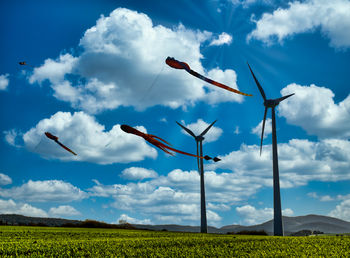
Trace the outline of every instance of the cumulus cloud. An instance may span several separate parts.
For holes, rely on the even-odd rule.
[[[165,59],[169,56],[173,56],[180,60],[186,61],[195,70],[206,75],[211,75],[215,80],[223,79],[233,87],[237,88],[235,71],[229,69],[223,71],[218,68],[208,71],[204,69],[201,63],[202,55],[200,51],[200,46],[213,37],[211,32],[187,29],[181,24],[173,28],[168,28],[161,25],[153,25],[152,21],[147,15],[119,7],[106,17],[102,16],[97,20],[96,25],[86,30],[78,45],[82,50],[80,56],[74,56],[68,53],[60,55],[57,59],[47,59],[42,66],[35,68],[33,73],[29,79],[30,83],[42,83],[47,80],[54,92],[54,96],[60,100],[69,102],[75,108],[82,109],[90,113],[96,113],[106,110],[116,109],[121,106],[131,106],[139,110],[156,105],[161,105],[174,108],[190,106],[199,101],[208,101],[212,104],[229,101],[234,102],[243,102],[243,97],[236,94],[227,93],[223,90],[218,91],[215,86],[210,86],[186,73],[166,66]],[[223,36],[223,40],[229,41],[227,36]],[[156,77],[155,85],[150,87]]]
[[[264,137],[263,135],[264,140],[268,135],[272,133],[272,120],[269,118],[267,118],[265,122]],[[252,129],[251,133],[255,134],[260,138],[261,136],[263,120],[256,126],[256,127]]]
[[[4,75],[0,75],[0,90],[6,90],[9,84],[9,78],[8,80],[9,74],[2,74]]]
[[[110,131],[105,131],[105,127],[97,122],[95,118],[83,112],[76,112],[72,114],[69,112],[58,112],[49,118],[39,121],[37,125],[22,135],[25,147],[29,150],[37,153],[46,158],[54,158],[67,161],[86,161],[101,164],[124,163],[142,160],[146,158],[156,158],[157,154],[156,150],[148,145],[143,139],[134,135],[127,134],[121,130],[119,124],[114,125]],[[48,131],[59,137],[59,141],[66,145],[79,155],[74,156],[59,146],[53,141],[44,136],[44,132]],[[141,126],[135,126],[138,130],[146,132],[145,128]]]
[[[64,216],[62,217],[71,216],[75,216],[80,215],[82,214],[73,207],[69,205],[60,205],[62,206],[54,207],[50,208],[49,213],[52,216]]]
[[[331,211],[328,215],[334,217],[348,221],[350,221],[350,199],[348,199],[342,202],[338,205],[337,205],[335,209]]]
[[[236,5],[240,5],[244,8],[248,8],[253,5],[256,4],[272,4],[272,1],[274,0],[231,0],[232,4]]]
[[[69,183],[60,180],[56,180],[34,181],[30,180],[22,185],[6,189],[2,188],[0,192],[0,196],[5,198],[9,198],[17,200],[22,200],[32,202],[65,202],[78,201],[88,197],[87,193],[83,191]]]
[[[250,205],[246,205],[244,206],[238,207],[237,206],[236,211],[243,219],[243,224],[248,225],[253,225],[260,224],[269,220],[273,219],[273,208],[269,208],[257,209],[254,207]],[[293,215],[293,211],[291,209],[287,208],[287,209],[282,210],[282,215],[285,216],[291,216]]]
[[[131,217],[126,214],[122,214],[118,219],[116,223],[115,224],[119,223],[121,221],[126,221],[127,223],[134,224],[143,224],[148,225],[153,224],[150,219],[144,219],[142,220],[134,218]]]
[[[193,224],[197,222],[200,207],[199,178],[197,171],[185,171],[176,168],[165,176],[160,176],[144,182],[108,185],[103,185],[97,182],[89,191],[92,196],[108,197],[114,199],[113,207],[127,211],[136,212],[152,219],[156,223],[172,223]],[[206,197],[208,205],[208,209],[216,213],[220,218],[220,212],[246,200],[263,188],[272,188],[272,153],[271,145],[264,145],[261,157],[259,153],[259,146],[242,144],[241,148],[219,158],[223,159],[219,162],[206,165],[205,179],[206,185]],[[338,139],[324,139],[319,142],[297,139],[293,139],[288,142],[278,144],[279,154],[280,182],[282,189],[306,185],[309,181],[316,181],[333,182],[350,179],[349,171],[350,167],[350,141]],[[245,223],[258,223],[258,219],[248,217]],[[218,169],[232,172],[213,172]],[[327,201],[325,196],[322,201]]]
[[[278,110],[279,115],[285,117],[288,123],[302,127],[308,134],[316,135],[320,138],[344,138],[346,139],[350,137],[350,95],[342,101],[338,103],[334,103],[334,94],[330,89],[323,87],[319,87],[315,85],[303,86],[293,83],[282,89],[280,94],[285,95],[292,93],[296,94],[292,97],[287,99],[280,104]]]
[[[239,126],[236,126],[234,132],[234,134],[239,135],[241,132]]]
[[[336,0],[332,1],[322,0],[307,0],[302,2],[298,1],[290,2],[289,7],[285,9],[279,8],[272,13],[264,13],[260,19],[254,22],[256,23],[256,27],[247,37],[248,40],[254,38],[270,44],[276,39],[281,43],[287,37],[300,33],[312,32],[318,29],[328,38],[330,39],[330,45],[339,48],[346,48],[350,46],[350,36],[348,32],[350,29],[350,2],[347,0]]]
[[[232,37],[231,35],[226,33],[227,32],[225,32],[221,33],[218,37],[218,38],[212,40],[209,45],[214,46],[218,46],[226,44],[226,45],[230,45],[232,42]]]
[[[153,170],[147,169],[140,167],[129,167],[131,168],[124,169],[122,172],[122,177],[123,177],[130,180],[142,180],[146,178],[155,178],[159,175]]]
[[[305,185],[310,181],[332,181],[349,180],[350,176],[347,172],[350,168],[350,142],[346,140],[332,139],[325,139],[318,142],[314,142],[307,140],[293,139],[286,143],[282,143],[278,144],[279,160],[281,187],[286,188]],[[228,169],[240,175],[250,176],[258,179],[261,185],[268,186],[272,186],[272,150],[271,145],[264,145],[261,157],[259,154],[259,146],[242,144],[239,150],[234,151],[224,156],[220,156],[221,162],[209,164],[208,168],[214,170],[218,168],[224,169]]]
[[[0,214],[18,214],[26,216],[41,217],[48,217],[47,213],[43,210],[32,206],[26,203],[17,203],[11,199],[7,200],[4,200],[0,199]]]
[[[213,122],[207,123],[202,119],[198,119],[195,123],[187,124],[186,125],[184,121],[181,121],[184,126],[188,128],[196,135],[199,135]],[[205,135],[205,141],[202,142],[204,143],[209,142],[213,142],[217,140],[221,135],[223,132],[224,131],[220,128],[213,125],[210,129]],[[182,128],[181,132],[186,135],[192,137],[186,132]]]
[[[207,93],[203,96],[202,100],[207,102],[212,105],[217,104],[221,102],[239,102],[239,103],[243,102],[243,96],[239,94],[235,94],[229,91],[210,85],[208,85]],[[224,71],[218,68],[215,68],[207,72],[208,77],[226,85],[230,86],[232,88],[238,89],[237,82],[237,75],[235,71],[228,69]]]
[[[18,140],[17,136],[19,136],[22,134],[16,131],[18,130],[12,129],[12,130],[6,131],[3,132],[5,136],[5,141],[10,145],[14,147],[21,148],[19,147],[23,147],[20,144],[16,143],[17,138]]]
[[[179,169],[175,169],[165,176],[161,176],[144,182],[121,184],[107,185],[103,185],[95,181],[96,185],[89,189],[90,195],[95,196],[113,198],[114,202],[111,206],[118,209],[132,212],[136,212],[147,218],[152,218],[153,223],[175,223],[197,225],[200,218],[200,201],[199,176],[197,171],[183,171]],[[241,176],[231,173],[216,173],[212,171],[205,172],[206,188],[207,214],[208,224],[213,225],[218,225],[222,219],[218,212],[229,210],[231,206],[236,204],[254,194],[262,185],[252,177]]]
[[[334,196],[326,195],[319,195],[315,192],[312,192],[307,194],[308,196],[319,200],[322,202],[337,201],[342,201],[350,199],[350,194],[346,195],[338,195]]]
[[[12,183],[12,179],[7,175],[2,173],[0,173],[0,185],[7,185]]]

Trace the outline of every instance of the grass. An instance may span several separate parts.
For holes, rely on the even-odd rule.
[[[259,236],[228,235],[147,231],[137,230],[109,229],[66,228],[11,226],[0,226],[0,257],[22,256],[31,257],[126,257],[206,257],[265,256],[281,256],[308,257],[319,256],[326,257],[336,256],[350,257],[350,236],[285,237]]]

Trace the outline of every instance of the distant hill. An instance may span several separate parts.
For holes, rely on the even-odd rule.
[[[134,226],[128,223],[120,224],[110,224],[93,220],[86,220],[82,221],[78,220],[70,220],[58,218],[53,218],[31,217],[27,217],[22,215],[12,214],[4,214],[0,216],[0,224],[9,225],[16,225],[39,226],[62,227],[73,227],[96,228],[111,228],[136,229]]]
[[[37,225],[56,226],[61,226],[65,224],[78,224],[82,222],[78,220],[72,220],[57,218],[51,218],[33,217],[29,217],[21,215],[13,214],[1,214],[0,216],[0,220],[3,224],[16,225],[28,225],[33,224]]]
[[[185,226],[172,224],[170,225],[155,225],[127,224],[127,226],[110,224],[88,220],[83,221],[75,220],[70,220],[58,218],[51,218],[29,217],[13,214],[2,214],[0,217],[0,221],[3,224],[16,225],[35,225],[58,226],[68,226],[97,227],[112,227],[144,229],[161,231],[161,230],[185,232],[200,232],[200,226]],[[350,233],[350,222],[327,216],[313,215],[305,215],[307,216],[287,217],[283,216],[284,231],[286,236],[287,235],[304,230],[318,231],[326,233]],[[249,226],[233,225],[229,225],[219,228],[208,226],[208,233],[221,233],[225,234],[229,232],[250,231],[259,231],[263,230],[272,236],[273,232],[273,220],[271,220],[261,224]]]
[[[326,216],[314,215],[305,215],[307,216],[288,217],[284,216],[283,219],[284,229],[285,235],[289,235],[292,233],[304,230],[318,231],[326,233],[350,233],[350,222],[345,221],[335,218]],[[264,223],[256,225],[249,226],[233,225],[224,226],[220,228],[208,227],[208,233],[223,233],[245,231],[259,231],[263,230],[270,235],[274,234],[273,233],[273,219]],[[154,230],[160,230],[165,229],[171,231],[198,232],[201,230],[199,226],[163,225],[133,225],[137,228],[149,229]]]

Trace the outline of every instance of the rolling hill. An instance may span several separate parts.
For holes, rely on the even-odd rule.
[[[350,222],[331,217],[318,215],[305,215],[307,216],[287,217],[283,217],[284,231],[286,235],[303,230],[320,231],[326,233],[350,233]],[[70,220],[58,218],[49,218],[29,217],[21,215],[11,214],[2,214],[0,217],[0,221],[2,224],[17,225],[35,225],[58,226],[63,226],[69,224],[78,225],[83,223],[83,221],[75,220]],[[259,231],[263,230],[272,236],[273,228],[273,220],[271,220],[261,224],[249,226],[233,225],[229,225],[218,228],[210,226],[208,228],[208,233],[221,233],[225,234],[229,232],[250,231]],[[171,224],[167,225],[149,225],[133,224],[132,226],[139,229],[158,230],[189,232],[200,232],[200,226],[187,226]]]

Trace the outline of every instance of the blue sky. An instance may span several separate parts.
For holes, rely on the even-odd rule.
[[[163,138],[179,149],[195,154],[195,141],[183,132],[174,121],[180,121],[198,133],[217,118],[217,123],[206,136],[203,152],[211,156],[218,156],[222,159],[219,163],[205,162],[205,171],[208,224],[216,226],[260,223],[272,218],[272,184],[271,127],[268,119],[262,155],[259,156],[260,132],[264,109],[261,97],[245,62],[249,62],[269,98],[296,93],[277,108],[277,130],[281,187],[282,208],[285,215],[292,216],[311,214],[329,215],[350,221],[350,142],[350,101],[348,83],[350,52],[350,0],[327,1],[323,0],[289,1],[265,0],[144,1],[14,1],[0,2],[1,59],[0,64],[1,145],[0,172],[0,213],[10,213],[78,219],[94,219],[114,223],[121,219],[134,223],[199,225],[199,179],[194,158],[181,155],[169,156],[138,137],[120,131],[120,124],[127,124]],[[164,63],[167,55],[186,62],[197,72],[255,96],[246,97],[228,92],[205,83],[183,71],[170,68]],[[45,137],[44,131],[50,131],[79,155],[73,156]],[[26,61],[28,66],[19,66],[18,61]]]

